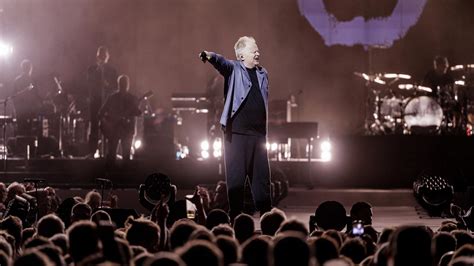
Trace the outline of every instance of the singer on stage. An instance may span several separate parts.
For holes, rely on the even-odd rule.
[[[234,48],[237,60],[228,60],[216,53],[204,51],[199,55],[203,62],[209,61],[225,79],[224,88],[225,103],[220,122],[224,130],[225,140],[224,150],[226,177],[230,210],[229,214],[232,219],[242,212],[243,206],[245,177],[249,177],[254,202],[261,215],[271,209],[270,182],[270,171],[266,147],[268,100],[268,75],[266,70],[259,65],[260,53],[254,38],[245,36],[236,41]]]

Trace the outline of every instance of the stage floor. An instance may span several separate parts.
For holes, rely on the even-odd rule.
[[[288,196],[276,206],[284,211],[289,219],[293,217],[307,225],[309,222],[309,216],[314,214],[316,207],[323,202],[329,200],[339,201],[345,208],[348,214],[353,203],[360,201],[368,201],[373,207],[373,225],[379,232],[384,228],[397,226],[405,224],[415,224],[428,226],[435,230],[439,227],[444,219],[439,217],[430,217],[419,205],[416,201],[413,195],[413,191],[408,189],[394,189],[390,190],[372,189],[315,189],[309,190],[305,188],[290,188]],[[119,207],[135,209],[140,213],[148,214],[148,211],[141,206],[138,201],[138,193],[136,189],[115,189],[114,191],[119,197]],[[58,193],[63,199],[69,197],[77,195],[84,196],[88,190],[77,188],[75,189],[59,189]],[[178,189],[177,199],[184,199],[185,195],[194,193],[192,189]],[[259,215],[255,213],[254,218],[256,228],[260,229],[259,220]]]

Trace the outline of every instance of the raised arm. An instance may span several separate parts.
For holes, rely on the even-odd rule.
[[[208,61],[217,69],[220,74],[224,76],[228,76],[232,73],[233,69],[233,65],[232,61],[225,59],[223,56],[213,52],[204,51],[199,54],[200,59],[204,62]]]

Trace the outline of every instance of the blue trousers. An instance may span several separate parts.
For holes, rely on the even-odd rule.
[[[242,212],[244,203],[244,186],[247,175],[250,181],[252,193],[256,209],[262,214],[271,209],[270,170],[266,145],[266,136],[257,136],[227,133],[225,137],[225,143],[224,147],[225,151],[225,166],[229,205],[230,208],[229,213],[230,217],[233,218]]]

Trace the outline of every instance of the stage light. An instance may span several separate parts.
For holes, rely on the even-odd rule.
[[[222,155],[221,151],[219,150],[214,150],[213,153],[214,158],[220,158]]]
[[[222,148],[222,142],[220,138],[216,138],[213,143],[213,150],[221,150]]]
[[[206,151],[208,151],[210,147],[209,141],[205,140],[200,143],[201,150]]]
[[[276,151],[278,147],[278,144],[276,143],[271,143],[270,148],[271,151]]]
[[[6,43],[2,42],[0,42],[0,56],[5,57],[6,57],[12,54],[13,52],[13,47],[10,45]]]
[[[416,197],[421,205],[430,212],[439,213],[443,211],[452,201],[454,196],[454,188],[445,177],[438,176],[434,175],[423,174],[418,177],[413,183],[413,188],[415,197]]]
[[[189,155],[190,152],[188,146],[183,146],[182,150],[183,148],[183,154],[187,155],[185,156]]]
[[[213,143],[213,154],[214,158],[220,158],[222,155],[222,142],[221,138],[216,138]]]
[[[175,193],[169,177],[162,173],[153,173],[146,178],[144,184],[140,184],[139,189],[139,201],[142,205],[142,206],[151,211],[158,203],[167,203],[172,197],[174,201],[174,196],[171,195]]]
[[[178,148],[176,154],[176,160],[180,160],[188,157],[189,153],[189,148],[186,146],[181,146],[181,144],[178,144]]]
[[[321,154],[321,160],[325,161],[328,162],[326,161],[331,161],[332,157],[332,156],[331,152],[327,151],[323,151]]]
[[[328,152],[330,151],[332,147],[330,142],[328,141],[322,141],[320,145],[321,150],[324,152],[326,152],[324,151]]]
[[[4,156],[6,154],[8,154],[8,150],[6,145],[0,144],[0,159],[3,159],[1,160],[5,159]]]
[[[201,152],[201,157],[204,159],[208,159],[210,155],[209,152],[210,151],[204,150],[202,151]]]
[[[141,148],[142,144],[142,141],[141,140],[137,140],[134,142],[134,146],[135,150],[136,150],[140,148]]]

